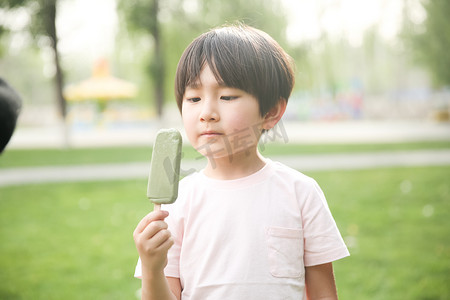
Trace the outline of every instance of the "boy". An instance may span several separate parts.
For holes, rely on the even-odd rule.
[[[142,299],[233,299],[337,299],[336,290],[331,262],[349,255],[326,203],[325,197],[315,181],[299,172],[265,158],[257,150],[258,140],[263,132],[274,127],[283,115],[294,83],[294,77],[290,58],[278,44],[267,34],[251,27],[240,25],[211,30],[194,40],[183,53],[177,69],[175,88],[176,98],[188,139],[195,149],[207,158],[207,165],[202,171],[194,173],[181,180],[178,200],[173,204],[165,207],[168,211],[152,212],[142,219],[133,235],[140,257],[135,276],[142,278]]]

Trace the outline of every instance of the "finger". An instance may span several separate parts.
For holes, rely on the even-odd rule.
[[[167,252],[174,244],[174,239],[171,235],[166,241],[159,246],[159,249],[161,249],[161,251],[165,251]]]
[[[150,239],[143,238],[142,234],[139,238],[142,245],[146,252],[152,253],[156,253],[162,251],[160,250],[159,250],[162,245],[172,238],[170,232],[166,229],[164,229],[159,231]]]
[[[150,239],[156,235],[159,231],[167,229],[168,227],[167,223],[163,221],[161,221],[157,220],[159,221],[154,221],[147,225],[146,228],[139,234],[145,239]]]
[[[173,237],[170,237],[167,239],[161,244],[159,246],[157,249],[157,250],[162,252],[167,253],[170,248],[174,245],[174,241]]]
[[[158,251],[167,250],[170,248],[169,244],[173,244],[173,239],[171,234],[169,230],[165,229],[159,231],[152,237],[153,247]]]
[[[163,220],[170,214],[166,211],[160,210],[162,211],[153,211],[146,215],[138,224],[134,232],[137,233],[141,233],[147,226],[149,224],[154,221],[159,220]]]

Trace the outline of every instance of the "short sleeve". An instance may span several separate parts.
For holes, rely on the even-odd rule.
[[[138,278],[142,278],[142,267],[140,258],[139,258],[136,266],[135,269],[134,277]]]
[[[302,206],[302,211],[304,238],[304,260],[305,266],[310,266],[322,264],[330,262],[349,256],[348,250],[342,238],[334,219],[333,218],[323,193],[319,186],[313,179],[309,191]]]

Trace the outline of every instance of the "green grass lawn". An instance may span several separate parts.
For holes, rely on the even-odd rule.
[[[147,147],[112,147],[110,148],[91,148],[69,149],[28,149],[22,150],[12,149],[8,149],[0,157],[0,168],[31,166],[58,165],[91,164],[142,161],[146,161],[151,159],[151,148]],[[416,150],[421,149],[450,149],[450,141],[438,141],[434,142],[395,143],[391,144],[328,144],[321,145],[270,143],[265,145],[260,149],[263,155],[286,155],[303,154],[326,153],[353,152],[382,151]],[[197,159],[201,156],[191,147],[187,146],[183,148],[183,159]]]
[[[140,286],[140,281],[132,277],[137,256],[132,237],[132,232],[137,223],[152,207],[145,197],[146,179],[135,181],[122,181],[29,185],[0,188],[0,299],[136,299],[135,295]],[[424,167],[345,171],[309,172],[319,183],[326,193],[330,207],[352,255],[334,264],[340,299],[450,299],[450,220],[450,167]]]
[[[140,284],[139,280],[132,278],[137,257],[131,233],[138,221],[152,208],[146,197],[145,181],[124,181],[122,182],[106,182],[30,185],[0,189],[0,299],[134,299],[134,295]]]
[[[310,173],[319,181],[328,197],[328,201],[343,235],[350,249],[352,256],[335,264],[339,293],[342,299],[450,299],[450,217],[450,167],[406,168],[335,172],[324,172]]]

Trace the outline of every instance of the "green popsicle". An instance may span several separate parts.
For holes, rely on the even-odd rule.
[[[151,167],[148,181],[147,194],[148,199],[154,204],[155,210],[159,210],[161,204],[168,204],[173,203],[177,199],[181,157],[182,136],[176,129],[161,129],[157,134],[154,144],[151,163]]]

